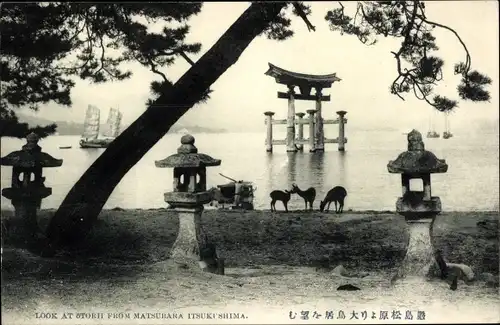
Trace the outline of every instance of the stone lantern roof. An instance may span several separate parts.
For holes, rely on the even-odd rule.
[[[387,166],[389,173],[415,174],[430,173],[443,173],[447,172],[448,166],[444,159],[438,159],[432,152],[425,150],[425,149],[421,133],[414,129],[407,135],[408,143],[408,150],[399,155],[396,160],[389,162]]]
[[[177,150],[177,154],[174,154],[162,160],[155,161],[155,166],[159,168],[195,168],[213,166],[219,166],[222,160],[213,158],[207,154],[198,153],[198,149],[194,146],[195,139],[192,135],[186,134],[181,139],[181,146]]]
[[[40,167],[44,168],[49,167],[58,167],[62,165],[63,161],[62,159],[56,159],[50,155],[46,153],[41,151],[41,147],[38,145],[39,137],[34,133],[30,133],[26,138],[27,142],[22,148],[22,150],[16,151],[13,152],[4,157],[0,158],[0,165],[7,166],[19,167],[24,168],[31,168]]]

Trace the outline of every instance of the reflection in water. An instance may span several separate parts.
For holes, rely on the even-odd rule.
[[[316,191],[316,197],[323,197],[320,193],[324,192],[325,183],[325,179],[324,162],[325,156],[324,152],[318,152],[316,153],[309,153],[308,160],[308,164],[307,169],[309,170],[308,177],[309,186],[315,187]]]
[[[291,184],[296,183],[297,181],[297,165],[299,157],[303,155],[293,152],[287,152],[288,159],[287,178],[288,184],[286,184],[286,189],[290,190],[291,188]],[[299,171],[301,171],[301,169],[299,166]]]
[[[273,156],[273,153],[269,152],[266,152],[266,158],[265,160],[266,164],[263,169],[267,169],[267,179],[266,181],[268,192],[272,191],[273,187],[273,183],[275,172]],[[266,199],[268,198],[267,192],[265,195]]]
[[[337,164],[339,167],[339,183],[338,185],[345,187],[346,189],[350,188],[347,182],[346,174],[349,172],[347,170],[348,164],[345,163],[347,158],[346,155],[347,155],[346,151],[340,151],[336,153],[337,160]]]
[[[87,158],[85,159],[90,159],[94,160],[98,158],[104,151],[104,149],[94,148],[84,148],[86,149],[79,148],[79,149]]]

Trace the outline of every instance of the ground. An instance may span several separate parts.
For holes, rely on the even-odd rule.
[[[214,242],[228,269],[227,276],[198,273],[180,269],[168,260],[169,252],[176,237],[178,222],[175,212],[166,209],[148,210],[126,210],[117,209],[103,211],[95,228],[84,244],[50,259],[42,259],[24,250],[19,235],[20,222],[14,218],[12,212],[2,211],[2,310],[15,311],[41,307],[40,303],[51,305],[63,304],[67,308],[81,308],[85,306],[131,306],[149,308],[159,305],[187,306],[222,303],[226,301],[251,303],[269,296],[275,305],[291,303],[286,293],[294,291],[294,304],[318,294],[320,289],[346,283],[346,279],[321,276],[340,263],[348,269],[378,275],[357,281],[368,287],[389,287],[391,273],[403,260],[408,242],[408,227],[401,216],[388,212],[347,212],[339,216],[333,213],[306,212],[274,213],[267,211],[205,211],[202,218],[204,228]],[[434,247],[441,249],[447,262],[466,262],[478,274],[486,272],[499,276],[499,232],[485,232],[475,224],[482,220],[499,220],[498,212],[450,212],[438,215],[433,234]],[[40,225],[45,226],[53,211],[40,212]],[[239,274],[232,272],[232,268],[240,268]],[[248,275],[241,276],[242,267]]]

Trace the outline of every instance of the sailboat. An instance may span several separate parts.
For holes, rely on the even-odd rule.
[[[441,136],[435,130],[434,123],[431,115],[429,118],[429,131],[427,133],[427,138],[438,138]],[[435,115],[435,112],[432,113]]]
[[[84,130],[80,144],[80,148],[107,148],[110,143],[119,135],[122,116],[122,114],[118,109],[110,108],[108,118],[101,138],[99,138],[100,126],[100,109],[92,105],[88,105],[85,117],[84,126]]]
[[[448,118],[449,113],[446,112],[445,115],[445,131],[443,133],[443,139],[447,139],[453,137],[453,135],[450,130],[450,126]]]

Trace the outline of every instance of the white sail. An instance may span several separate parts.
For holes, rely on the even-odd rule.
[[[439,135],[436,131],[435,124],[435,119],[437,114],[438,114],[436,110],[433,108],[431,108],[431,112],[429,116],[429,128],[427,133],[427,137],[430,138],[435,138],[439,137]]]
[[[450,138],[454,135],[451,133],[449,119],[449,114],[450,113],[446,112],[444,118],[445,130],[443,134],[443,137],[447,139],[448,138]]]
[[[99,133],[100,123],[100,111],[97,107],[92,105],[88,105],[85,117],[84,124],[84,130],[81,138],[89,139],[89,140],[93,139],[97,139]]]
[[[122,116],[122,114],[119,110],[114,108],[110,108],[109,114],[108,117],[104,131],[102,134],[104,137],[115,138],[119,135]]]
[[[448,117],[448,113],[445,113],[445,131],[449,133],[451,132],[450,130],[450,126]]]

